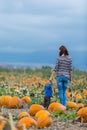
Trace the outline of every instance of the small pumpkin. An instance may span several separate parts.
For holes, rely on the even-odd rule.
[[[34,116],[38,111],[46,109],[41,105],[37,104],[32,104],[29,109],[29,114],[32,116]]]
[[[72,95],[72,94],[67,88],[66,93],[66,94],[69,99]]]
[[[72,108],[77,108],[77,104],[75,102],[71,101],[67,101],[67,107]]]
[[[77,93],[79,94],[76,94],[76,98],[77,100],[82,99],[82,98],[81,94]]]
[[[84,89],[83,92],[84,96],[87,96],[87,89]]]
[[[30,103],[31,102],[31,98],[27,96],[23,96],[25,97],[20,98],[27,103]]]
[[[20,112],[17,117],[18,119],[19,120],[24,117],[30,117],[29,113],[25,111],[21,112]]]
[[[83,108],[84,106],[84,104],[82,103],[78,103],[77,106],[78,110],[79,108]]]
[[[20,89],[19,88],[19,86],[15,85],[12,87],[16,90]]]
[[[17,123],[17,126],[18,130],[23,130],[24,125],[26,126],[24,127],[28,129],[33,126],[34,126],[35,129],[37,127],[37,123],[33,118],[29,117],[23,117],[25,118],[21,118]]]

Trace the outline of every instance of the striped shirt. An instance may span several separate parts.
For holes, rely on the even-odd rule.
[[[56,65],[54,71],[56,72],[56,76],[61,76],[62,75],[70,79],[70,73],[72,70],[72,61],[71,57],[67,56],[60,56],[57,58]]]

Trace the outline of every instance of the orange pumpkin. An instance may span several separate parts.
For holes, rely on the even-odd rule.
[[[60,103],[58,102],[54,102],[50,104],[48,108],[49,113],[50,112],[53,112],[59,110],[62,112],[64,112],[66,109],[66,107]]]
[[[66,93],[67,97],[70,98],[72,94],[67,88]]]
[[[20,112],[17,117],[18,119],[19,120],[24,117],[30,117],[29,113],[24,111],[22,112]]]
[[[0,106],[8,106],[10,102],[12,97],[8,95],[4,96],[1,96],[0,99]]]
[[[37,127],[37,123],[33,118],[29,117],[23,117],[25,118],[21,118],[17,123],[17,126],[18,130],[23,130],[23,126],[25,125],[25,128],[29,129],[30,127],[34,126],[36,128]]]
[[[12,87],[16,90],[20,89],[19,88],[19,86],[15,85]]]
[[[46,114],[46,115],[50,115],[49,111],[45,110],[41,110],[39,111],[35,114],[35,118],[38,119],[41,115]]]
[[[3,106],[2,97],[1,95],[0,97],[0,107],[2,107]]]
[[[8,106],[10,107],[8,108],[20,108],[22,105],[22,101],[19,97],[15,96],[13,96],[10,101]]]
[[[38,111],[46,109],[41,105],[37,104],[32,104],[29,109],[29,114],[32,116],[34,116]]]
[[[50,126],[53,122],[53,121],[50,115],[49,115],[44,114],[40,115],[37,121],[37,124],[38,128],[42,128]]]
[[[67,107],[72,108],[77,108],[77,104],[75,102],[71,101],[67,101]]]
[[[82,98],[81,94],[77,93],[79,94],[76,94],[76,99],[82,99]]]
[[[83,108],[84,106],[84,104],[82,103],[78,103],[77,106],[77,108]]]
[[[21,97],[23,98],[21,99],[27,103],[30,103],[31,102],[31,98],[27,96],[23,96],[25,97]]]
[[[82,121],[82,122],[87,123],[87,107],[85,107],[81,108],[79,111],[78,109],[77,116],[80,117],[81,117]]]
[[[83,92],[84,96],[87,96],[87,89],[84,89]]]

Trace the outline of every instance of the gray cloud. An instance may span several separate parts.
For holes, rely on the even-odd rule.
[[[85,0],[60,0],[62,1],[56,0],[25,0],[27,1],[21,0],[13,0],[15,1],[9,0],[0,0],[0,45],[2,46],[1,50],[4,51],[15,51],[14,46],[17,52],[24,52],[28,51],[31,52],[41,50],[50,49],[48,48],[55,50],[58,44],[65,43],[63,44],[70,46],[68,47],[73,49],[72,50],[76,49],[81,51],[81,48],[83,51],[86,47],[81,47],[83,46],[87,46],[85,43],[87,42],[85,38],[84,37],[85,27],[84,29],[84,24],[86,20],[85,17],[85,7],[84,9]],[[80,48],[79,50],[78,46],[79,44]],[[72,45],[75,44],[75,47]]]

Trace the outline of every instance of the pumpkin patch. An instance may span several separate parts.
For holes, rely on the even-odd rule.
[[[22,130],[26,129],[27,130],[33,128],[37,130],[38,129],[49,129],[55,129],[54,123],[57,127],[59,129],[61,122],[61,130],[62,130],[62,125],[64,125],[64,122],[67,123],[75,122],[74,127],[78,122],[81,123],[87,123],[87,106],[86,108],[87,102],[87,87],[86,89],[87,83],[87,77],[86,73],[80,72],[75,71],[74,74],[72,82],[70,83],[66,92],[67,98],[67,105],[66,107],[61,104],[60,103],[58,95],[58,90],[57,90],[55,81],[53,81],[53,89],[52,87],[53,92],[53,96],[51,99],[50,105],[49,105],[48,109],[43,107],[44,97],[44,86],[47,82],[49,78],[51,70],[50,69],[42,70],[44,69],[37,70],[39,69],[33,70],[26,70],[26,72],[22,71],[22,70],[19,72],[15,70],[7,71],[9,73],[3,72],[1,70],[0,77],[0,130],[4,130],[8,125],[8,127],[12,127],[12,130]],[[11,112],[12,116],[12,120],[9,117],[9,112]],[[8,124],[13,121],[13,122],[12,126]],[[80,130],[80,125],[78,127]],[[63,127],[66,128],[66,125]],[[82,128],[85,130],[85,127]],[[55,80],[55,76],[54,79],[52,80]],[[68,129],[68,124],[67,127]]]

